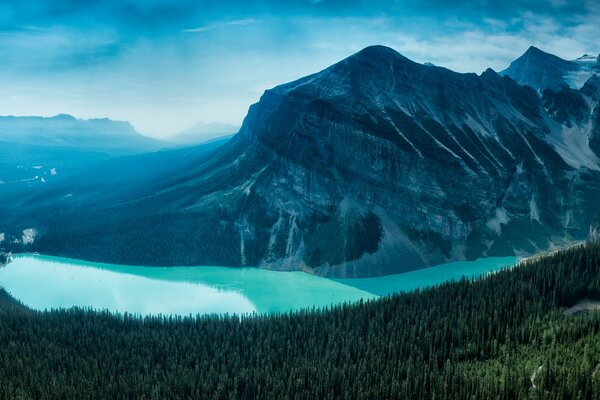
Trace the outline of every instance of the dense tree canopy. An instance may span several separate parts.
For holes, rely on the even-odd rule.
[[[146,399],[192,398],[226,399],[235,398],[312,399],[319,398],[478,399],[491,398],[600,399],[600,318],[595,312],[565,313],[564,309],[584,299],[600,299],[600,245],[590,244],[557,253],[474,282],[463,280],[428,289],[367,302],[273,316],[202,316],[185,318],[161,316],[143,318],[77,309],[46,312],[30,311],[0,290],[0,398],[35,399],[75,398]]]

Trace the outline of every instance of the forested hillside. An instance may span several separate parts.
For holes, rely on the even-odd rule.
[[[35,312],[18,305],[3,291],[0,297],[0,398],[35,399],[75,398],[146,399],[189,398],[228,399],[232,398],[313,399],[317,398],[428,399],[526,399],[600,399],[600,317],[595,311],[564,312],[579,301],[600,299],[600,245],[590,244],[560,252],[472,283],[465,280],[430,289],[352,305],[273,316],[213,316],[186,318],[118,316],[83,310]]]

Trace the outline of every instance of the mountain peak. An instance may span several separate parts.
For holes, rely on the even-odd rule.
[[[405,57],[395,50],[389,47],[381,45],[373,45],[367,47],[352,55],[347,59],[350,60],[382,61],[387,60],[396,60],[411,61]]]
[[[355,54],[356,55],[375,55],[384,54],[395,55],[399,55],[399,53],[393,49],[389,47],[382,45],[371,45],[364,48]]]
[[[488,68],[480,75],[485,76],[496,76],[499,74],[491,68]]]
[[[598,61],[598,56],[593,55],[586,53],[585,54],[575,60],[575,62],[586,64],[596,64]]]
[[[73,121],[77,119],[73,116],[69,114],[62,113],[50,118],[57,120],[69,121]]]
[[[500,75],[507,75],[521,85],[527,85],[533,88],[540,93],[547,88],[557,91],[569,86],[564,78],[569,72],[578,70],[580,67],[577,63],[565,60],[559,57],[544,51],[534,46],[530,46],[526,52],[518,58],[512,62],[508,68],[500,72]]]
[[[554,56],[551,54],[546,52],[535,46],[530,46],[526,51],[524,54],[525,55],[541,55]]]
[[[533,58],[537,61],[541,61],[553,63],[558,63],[563,65],[564,67],[573,69],[576,67],[574,62],[565,60],[555,55],[544,51],[534,46],[530,46],[524,54],[516,60],[513,63],[518,61],[522,59],[528,60],[530,63]]]
[[[334,93],[339,93],[349,86],[364,84],[363,90],[369,91],[377,86],[381,86],[384,82],[393,81],[392,75],[396,74],[394,66],[416,66],[420,68],[430,68],[414,62],[402,55],[392,48],[381,45],[373,45],[362,49],[339,62],[319,72],[276,87],[265,92],[269,94],[274,93],[281,95],[310,87],[318,91],[325,97]]]

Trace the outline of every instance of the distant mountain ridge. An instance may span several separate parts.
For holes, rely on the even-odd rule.
[[[0,116],[0,142],[7,142],[31,145],[40,145],[58,147],[67,147],[84,148],[98,150],[139,150],[146,151],[162,147],[166,144],[158,140],[146,137],[138,133],[129,122],[111,120],[107,118],[83,120],[66,114],[60,114],[53,117],[32,117]]]
[[[214,123],[205,123],[199,122],[191,127],[171,137],[170,141],[181,144],[197,144],[221,137],[232,135],[239,131],[239,126],[233,125],[233,124],[213,122]]]
[[[386,47],[373,45],[320,72],[266,91],[257,104],[252,105],[238,134],[214,154],[170,175],[128,203],[106,207],[96,203],[92,211],[77,209],[77,197],[71,197],[59,220],[31,218],[20,227],[37,227],[41,237],[31,248],[46,253],[126,263],[161,265],[212,265],[253,266],[283,270],[299,269],[324,276],[359,277],[396,273],[442,262],[488,256],[526,255],[588,237],[590,223],[600,210],[600,146],[597,77],[591,76],[581,90],[552,85],[552,79],[541,80],[539,89],[518,84],[506,73],[504,77],[489,69],[480,75],[457,73],[444,68],[419,64]],[[567,65],[559,61],[540,74],[552,78],[557,66]],[[64,219],[79,221],[66,226]]]

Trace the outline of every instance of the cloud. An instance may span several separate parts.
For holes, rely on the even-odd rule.
[[[181,32],[192,33],[207,32],[208,31],[214,28],[215,27],[205,26],[200,26],[200,27],[185,29]]]
[[[482,21],[489,26],[495,29],[505,29],[507,25],[507,22],[499,19],[484,17]]]
[[[245,18],[243,19],[236,19],[224,21],[215,22],[207,25],[195,27],[196,28],[183,29],[182,32],[191,33],[198,33],[205,32],[217,29],[221,29],[229,27],[239,27],[252,25],[257,24],[262,22],[258,19],[250,18]]]
[[[123,49],[123,45],[113,33],[106,31],[98,31],[93,35],[81,35],[76,31],[65,27],[47,28],[35,28],[27,27],[20,30],[0,33],[0,56],[3,60],[3,65],[0,69],[0,73],[13,69],[28,71],[44,72],[48,74],[48,78],[59,69],[71,69],[93,65],[118,57]]]
[[[419,62],[430,62],[460,72],[481,72],[489,67],[498,70],[505,68],[512,59],[531,44],[525,39],[517,36],[501,34],[495,35],[489,35],[481,31],[475,30],[447,36],[438,36],[426,39],[422,39],[407,35],[397,35],[389,44],[409,58]]]
[[[381,44],[390,46],[418,62],[430,62],[462,72],[480,72],[487,68],[503,69],[532,44],[564,58],[575,58],[584,53],[600,53],[600,3],[596,0],[517,0],[513,2],[496,2],[485,0],[467,0],[459,4],[445,0],[288,0],[284,2],[276,0],[99,0],[92,2],[77,0],[30,0],[26,2],[0,0],[0,86],[5,94],[0,100],[0,113],[53,115],[63,112],[85,117],[105,116],[130,120],[142,131],[159,135],[182,129],[200,120],[239,123],[244,117],[249,105],[257,100],[265,89],[320,70],[369,45]],[[23,87],[36,87],[40,90],[19,90]]]

